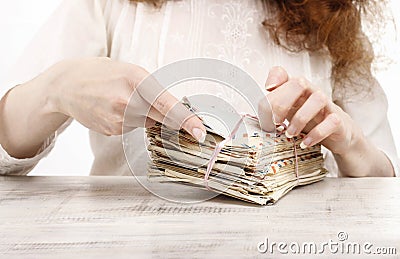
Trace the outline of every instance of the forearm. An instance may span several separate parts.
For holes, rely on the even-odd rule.
[[[334,155],[338,165],[340,173],[340,176],[347,177],[389,177],[394,176],[394,170],[392,165],[390,161],[387,157],[382,151],[378,149],[363,136],[360,136],[349,149],[348,152],[338,155],[339,154]]]
[[[54,133],[69,117],[60,113],[54,112],[52,105],[49,101],[50,94],[51,80],[47,74],[43,74],[28,82],[15,87],[9,91],[7,95],[3,97],[0,103],[0,142],[4,149],[12,156],[18,158],[26,158],[33,157],[41,147],[44,141]]]

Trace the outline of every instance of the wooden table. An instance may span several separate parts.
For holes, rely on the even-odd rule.
[[[269,242],[286,242],[288,246],[294,242],[306,248],[303,242],[313,242],[319,246],[330,239],[339,243],[356,242],[362,244],[369,242],[373,244],[372,250],[377,247],[396,248],[396,255],[384,256],[384,258],[398,258],[400,254],[400,178],[390,178],[338,179],[330,178],[315,184],[295,189],[273,206],[262,207],[248,204],[228,197],[221,196],[202,203],[187,205],[168,202],[153,195],[141,187],[133,177],[0,177],[0,256],[7,258],[109,258],[113,257],[126,258],[186,258],[227,257],[234,258],[249,257],[274,258],[282,256],[288,257],[278,252],[276,245],[273,252],[260,253],[257,249],[265,249],[262,243],[267,237]],[[333,255],[325,246],[326,252],[322,255],[328,258],[344,258],[340,251]],[[310,254],[305,253],[299,257],[310,258]],[[347,239],[341,242],[337,239],[347,236]],[[366,258],[362,254],[354,257]],[[367,258],[376,258],[371,255]]]

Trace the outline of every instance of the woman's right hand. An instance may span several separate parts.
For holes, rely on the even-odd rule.
[[[205,128],[201,121],[168,92],[144,69],[136,65],[113,61],[108,58],[91,58],[89,59],[63,61],[55,65],[46,72],[48,80],[48,107],[51,111],[64,114],[75,119],[87,128],[106,135],[119,135],[126,131],[134,128],[154,125],[156,121],[161,122],[172,128],[178,129],[183,128],[201,143],[205,138]],[[140,83],[145,79],[145,84]]]

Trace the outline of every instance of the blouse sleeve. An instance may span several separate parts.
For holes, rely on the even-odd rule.
[[[353,97],[335,101],[341,108],[351,116],[356,123],[360,126],[368,140],[384,153],[391,162],[396,176],[400,176],[399,160],[390,126],[387,116],[388,104],[387,98],[383,90],[377,81],[373,79],[373,83],[369,82],[370,83],[365,85],[373,85],[365,94],[354,95]]]
[[[13,87],[30,80],[54,64],[62,60],[75,58],[107,56],[108,52],[106,27],[104,15],[104,9],[107,3],[107,0],[64,0],[47,22],[40,30],[26,49],[24,53],[13,69],[8,74],[4,85],[0,89],[0,98]],[[26,159],[17,159],[10,156],[0,144],[0,175],[22,175],[26,174],[44,157],[50,152],[54,145],[57,137],[71,122],[71,119],[63,125],[51,136],[43,143],[36,156]]]

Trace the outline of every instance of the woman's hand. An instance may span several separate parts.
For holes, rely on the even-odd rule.
[[[92,58],[90,59],[63,61],[53,66],[35,78],[10,90],[0,101],[0,145],[12,156],[18,158],[26,158],[35,156],[46,140],[51,136],[71,117],[90,129],[106,135],[118,135],[137,127],[151,126],[158,121],[176,129],[183,128],[201,143],[205,138],[205,129],[201,121],[168,92],[144,69],[135,65],[125,63],[115,62],[107,58]]]
[[[117,62],[107,58],[90,58],[92,59],[64,61],[56,65],[47,72],[51,74],[52,79],[48,89],[49,93],[49,109],[72,117],[88,128],[106,135],[119,135],[128,130],[138,127],[152,126],[157,121],[177,129],[183,128],[199,141],[204,141],[205,135],[205,129],[201,121],[168,92],[146,71],[142,68],[132,64]]]
[[[286,118],[290,123],[285,133],[287,137],[291,138],[298,135],[302,132],[308,133],[300,146],[304,148],[320,143],[330,150],[335,154],[340,155],[350,150],[363,136],[361,130],[356,126],[351,117],[335,104],[319,89],[311,85],[311,83],[303,78],[289,78],[285,70],[280,67],[274,67],[270,72],[266,83],[266,87],[269,92],[265,99],[260,102],[260,114],[262,122],[266,130],[272,131],[271,123],[268,124],[268,119],[273,121],[276,125],[282,124]]]
[[[289,79],[285,70],[280,67],[274,67],[270,72],[266,84],[266,88],[269,92],[267,96],[259,102],[259,116],[263,129],[269,131],[274,131],[276,126],[282,124],[286,119],[290,122],[285,132],[286,136],[290,138],[297,135],[301,132],[308,133],[301,144],[302,149],[310,146],[320,143],[331,151],[334,155],[339,168],[339,172],[341,176],[350,176],[354,177],[369,176],[394,176],[394,170],[391,163],[384,153],[367,140],[362,131],[355,123],[350,116],[334,103],[319,89],[313,86],[305,78],[293,78]]]

